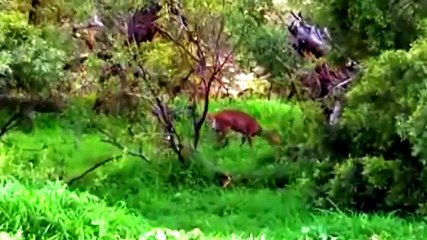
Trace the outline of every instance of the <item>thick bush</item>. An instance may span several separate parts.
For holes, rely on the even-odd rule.
[[[341,206],[366,210],[395,210],[400,209],[425,213],[426,207],[424,203],[427,199],[427,192],[425,140],[427,123],[425,108],[427,85],[427,39],[421,38],[414,43],[409,51],[402,50],[388,51],[366,62],[366,68],[364,74],[349,92],[344,112],[336,133],[336,138],[330,143],[331,151],[335,154],[333,160],[328,160],[321,163],[327,173],[322,173],[314,177],[319,192],[318,199],[321,205],[330,204],[324,199],[329,199]]]
[[[252,1],[235,1],[230,8],[226,8],[224,12],[227,17],[227,26],[233,43],[238,43],[236,50],[236,59],[240,65],[246,68],[252,68],[260,66],[265,70],[263,74],[269,74],[270,76],[267,80],[274,86],[269,90],[273,90],[283,96],[290,95],[288,89],[291,83],[290,77],[296,68],[299,61],[297,56],[289,45],[288,38],[288,31],[286,27],[278,24],[275,21],[276,15],[279,10],[277,6],[271,0],[267,1],[261,1],[256,0]]]
[[[245,1],[247,2],[236,1],[234,8],[224,11],[227,15],[227,23],[233,38],[236,42],[240,38],[239,50],[240,62],[245,65],[251,65],[252,61],[266,68],[267,72],[276,77],[282,77],[295,66],[295,57],[288,57],[292,54],[287,41],[287,28],[273,24],[271,21],[267,21],[263,14],[275,11],[273,4],[266,0],[262,4],[257,1]]]
[[[379,55],[383,50],[400,49],[408,49],[411,42],[415,40],[418,34],[417,27],[417,22],[426,14],[427,6],[418,1],[408,0],[400,0],[394,1],[382,0],[378,1],[362,0],[341,1],[339,0],[323,0],[319,1],[314,1],[307,6],[305,10],[312,12],[317,23],[323,25],[328,26],[332,36],[338,47],[343,51],[345,56],[350,56],[354,58],[365,58],[374,55]],[[295,2],[302,2],[298,0]]]
[[[62,73],[62,68],[65,57],[65,52],[59,48],[58,35],[55,36],[56,41],[51,40],[49,41],[44,38],[45,31],[40,28],[36,28],[27,24],[27,17],[23,14],[11,11],[9,12],[1,12],[0,17],[0,79],[2,79],[0,88],[13,89],[17,88],[29,92],[39,92],[48,88],[61,79]]]

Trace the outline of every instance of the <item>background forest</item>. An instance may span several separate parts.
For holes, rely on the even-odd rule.
[[[407,0],[322,0],[312,1],[232,0],[122,0],[67,0],[0,0],[0,239],[347,239],[404,240],[426,238],[427,183],[427,2]],[[278,134],[279,140],[274,144],[255,136],[253,146],[241,143],[239,133],[229,132],[227,145],[220,145],[206,114],[234,108],[251,114],[264,129]]]

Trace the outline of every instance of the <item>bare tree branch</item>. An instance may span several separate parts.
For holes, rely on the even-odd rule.
[[[150,80],[150,76],[148,72],[141,66],[137,66],[138,71],[141,73],[142,80],[145,82],[155,101],[154,102],[154,106],[160,110],[160,114],[155,114],[155,116],[165,129],[168,137],[168,141],[172,149],[177,156],[179,161],[183,164],[185,164],[186,160],[181,151],[182,149],[182,143],[181,139],[174,126],[173,121],[169,112],[166,105],[159,96],[159,95],[154,89],[151,85]]]
[[[191,53],[185,46],[174,38],[166,31],[160,28],[158,28],[160,33],[167,37],[170,40],[179,47],[190,57],[197,62],[198,60],[198,58]]]
[[[217,78],[219,74],[223,71],[225,65],[233,55],[236,49],[242,41],[242,38],[239,39],[232,49],[226,56],[223,62],[219,62],[220,52],[220,46],[221,36],[224,32],[225,23],[223,18],[221,18],[218,32],[215,41],[215,48],[213,54],[214,54],[213,59],[213,70],[207,81],[204,75],[201,75],[202,80],[206,87],[204,95],[204,104],[202,114],[199,119],[194,121],[194,125],[193,126],[194,130],[194,134],[193,145],[196,150],[200,140],[200,132],[204,122],[205,121],[209,106],[209,101],[210,91],[213,83]],[[202,48],[198,45],[198,50]]]

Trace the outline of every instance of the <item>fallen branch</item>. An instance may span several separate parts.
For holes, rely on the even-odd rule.
[[[96,164],[79,175],[70,179],[67,183],[67,185],[71,185],[75,182],[83,178],[88,174],[93,171],[109,162],[120,158],[124,156],[122,155],[118,155],[106,159]]]
[[[18,126],[17,121],[21,116],[19,113],[14,113],[9,119],[2,127],[0,130],[0,138],[4,135],[9,131]]]
[[[329,94],[322,98],[327,99],[330,95],[334,94],[337,89],[344,87],[350,83],[351,83],[351,82],[354,78],[355,77],[350,77],[350,78],[334,86],[329,89]]]
[[[8,132],[19,125],[19,121],[27,117],[31,120],[31,115],[33,112],[44,113],[58,113],[62,112],[65,107],[62,103],[51,100],[38,99],[24,98],[5,95],[0,95],[0,109],[6,109],[14,114],[12,115],[0,129],[0,138]]]

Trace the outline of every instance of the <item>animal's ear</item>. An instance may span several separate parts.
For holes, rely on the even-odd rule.
[[[302,12],[300,10],[298,13],[298,18],[299,16],[300,20],[303,20]]]

